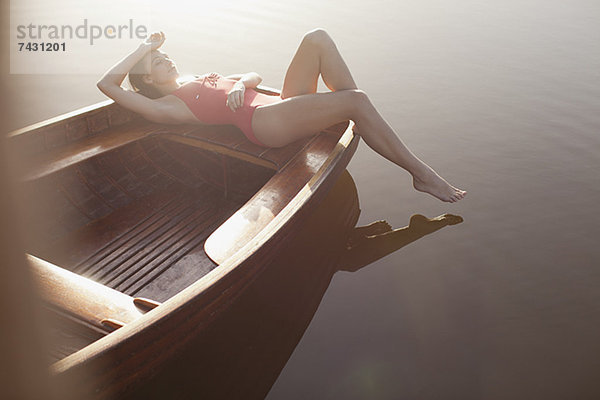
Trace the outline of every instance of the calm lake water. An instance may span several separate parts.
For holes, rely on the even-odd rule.
[[[597,206],[600,196],[600,1],[580,0],[406,1],[238,1],[206,2],[148,2],[153,27],[167,33],[165,48],[182,73],[219,72],[223,74],[258,71],[268,86],[280,87],[288,64],[305,31],[323,26],[335,40],[357,82],[409,147],[450,182],[470,192],[464,201],[450,205],[413,190],[407,173],[374,153],[363,141],[348,168],[358,188],[361,211],[359,225],[385,218],[394,228],[406,225],[413,213],[433,217],[447,212],[464,217],[463,223],[440,230],[356,272],[336,272],[311,323],[269,393],[267,399],[600,399],[600,340],[600,219]],[[18,128],[107,98],[94,86],[101,74],[10,76],[9,85],[16,112],[12,128]],[[113,58],[81,61],[109,67],[125,54],[116,51]]]

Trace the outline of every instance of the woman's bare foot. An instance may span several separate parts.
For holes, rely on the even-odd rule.
[[[461,190],[452,186],[435,172],[434,170],[425,165],[422,172],[418,174],[413,174],[413,185],[416,190],[428,193],[441,200],[447,202],[455,202],[462,199],[466,195],[466,191]]]

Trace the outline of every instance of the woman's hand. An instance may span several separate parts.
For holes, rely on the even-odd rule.
[[[150,50],[158,49],[165,42],[165,34],[161,31],[156,31],[150,35],[132,52],[118,62],[105,73],[97,83],[98,87],[106,94],[115,100],[114,93],[119,93],[122,91],[121,84],[127,75],[137,63],[145,57],[147,57]],[[109,95],[107,92],[113,93]]]
[[[211,85],[216,87],[217,83],[216,83],[220,76],[218,73],[214,72],[213,73],[207,74],[204,76],[204,80],[207,80]]]
[[[226,104],[234,113],[237,108],[242,107],[244,100],[244,95],[246,88],[242,82],[239,81],[234,84],[232,89],[229,91],[227,100]]]
[[[158,31],[152,33],[147,37],[143,43],[143,45],[148,46],[150,46],[150,50],[155,50],[161,47],[164,42],[166,39],[165,35],[163,31],[158,32]]]

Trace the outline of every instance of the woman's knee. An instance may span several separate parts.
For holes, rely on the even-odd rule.
[[[333,92],[333,95],[338,98],[339,111],[342,113],[344,118],[353,119],[360,118],[366,110],[370,101],[366,93],[359,89],[347,89]]]
[[[343,91],[347,93],[353,114],[357,115],[365,110],[370,103],[369,97],[363,90],[357,89],[351,89]]]
[[[321,28],[316,28],[304,34],[303,40],[310,43],[317,45],[324,45],[333,44],[333,40],[327,32],[327,31]]]

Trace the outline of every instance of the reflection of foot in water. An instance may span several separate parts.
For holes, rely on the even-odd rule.
[[[391,231],[392,229],[391,225],[384,220],[379,220],[365,226],[355,227],[350,234],[347,240],[347,249],[350,249],[366,237],[385,233]]]
[[[431,232],[445,226],[450,225],[454,225],[463,222],[463,218],[462,217],[450,214],[444,214],[430,219],[420,214],[416,214],[411,216],[408,228],[423,229],[427,230],[427,233]]]
[[[366,236],[381,234],[392,230],[392,228],[387,221],[383,220],[372,222],[372,223],[368,225],[354,228],[354,233],[359,233]]]
[[[355,271],[413,242],[426,235],[434,232],[448,225],[455,225],[463,222],[462,217],[450,214],[444,214],[434,218],[428,218],[419,214],[411,216],[409,226],[393,230],[386,228],[390,226],[384,221],[377,221],[369,225],[361,227],[356,227],[349,237],[347,244],[347,251],[343,256],[340,263],[340,270],[351,271]]]

